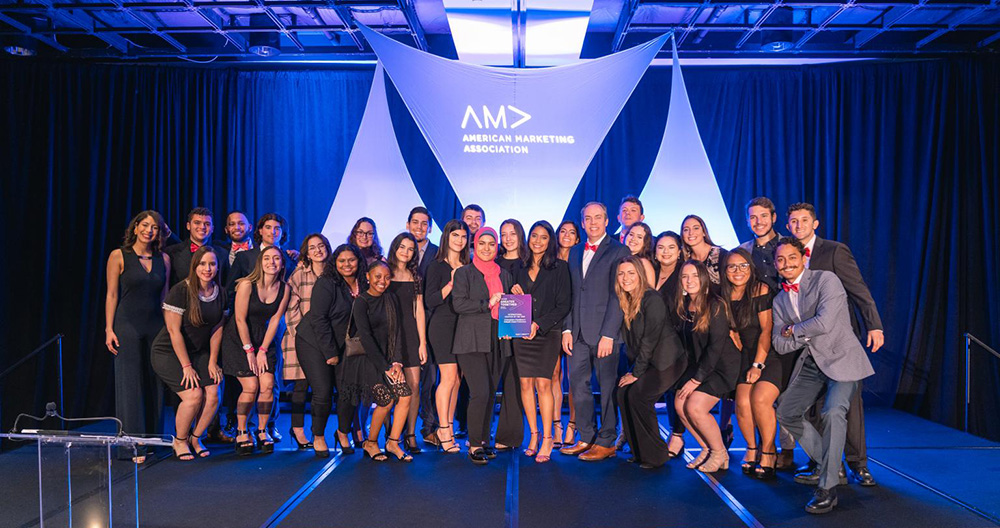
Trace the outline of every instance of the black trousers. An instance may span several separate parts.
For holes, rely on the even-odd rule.
[[[492,426],[493,409],[495,404],[495,396],[498,383],[497,374],[499,372],[493,354],[481,353],[456,354],[457,361],[469,388],[469,401],[467,411],[468,440],[471,448],[488,445]]]
[[[684,372],[686,365],[681,361],[664,370],[660,370],[650,367],[632,384],[619,388],[617,392],[618,405],[622,420],[622,429],[637,461],[655,466],[663,465],[668,459],[668,445],[661,436],[655,409],[655,405],[667,390],[673,386]]]
[[[335,368],[326,363],[326,359],[320,350],[297,336],[295,344],[300,365],[312,390],[311,410],[312,414],[312,431],[314,436],[325,436],[325,431],[332,407],[334,386],[335,386]]]
[[[419,417],[422,423],[420,431],[423,436],[427,436],[434,433],[439,424],[436,411],[435,396],[435,391],[438,379],[438,367],[428,357],[428,362],[421,367],[420,378],[419,405]]]
[[[511,447],[520,446],[524,440],[524,413],[521,398],[521,387],[516,362],[513,357],[500,357],[496,365],[500,368],[494,377],[498,380],[502,380],[502,394],[496,434],[496,443]]]
[[[686,432],[686,428],[680,418],[675,406],[675,402],[676,390],[669,390],[664,393],[664,399],[669,422],[672,434],[683,434]]]
[[[846,416],[847,422],[847,430],[844,457],[847,463],[852,469],[867,466],[866,435],[865,431],[864,408],[862,397],[862,382],[858,382],[858,387],[850,401],[850,406]],[[818,430],[823,431],[823,425],[821,411],[824,405],[825,399],[825,393],[810,410],[806,415],[806,419]]]
[[[304,427],[304,416],[306,399],[309,387],[307,379],[294,380],[293,391],[291,397],[291,427],[295,428]]]
[[[164,389],[161,381],[152,369],[151,360],[151,348],[153,336],[139,334],[116,326],[116,331],[119,341],[118,353],[114,358],[115,396],[116,417],[121,420],[123,430],[130,434],[160,434],[162,430],[162,411],[164,403]],[[132,458],[129,450],[119,449],[119,458]],[[140,455],[145,452],[145,448],[139,445],[138,450]]]

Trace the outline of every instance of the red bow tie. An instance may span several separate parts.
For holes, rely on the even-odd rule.
[[[233,243],[232,246],[232,251],[237,252],[242,251],[249,250],[249,241],[245,241],[247,242],[239,243]]]
[[[792,291],[796,292],[797,294],[799,291],[799,285],[798,283],[790,284],[786,283],[782,283],[782,287],[785,292]]]
[[[811,255],[811,252],[810,248],[805,248],[804,254],[808,259]]]
[[[596,252],[598,248],[598,244],[591,244],[590,242],[586,242],[585,245],[585,251],[594,251]]]
[[[193,253],[197,251],[201,246],[197,245],[197,244],[192,242],[190,245],[190,252]]]

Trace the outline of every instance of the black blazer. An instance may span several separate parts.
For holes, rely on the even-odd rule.
[[[417,269],[421,277],[426,277],[429,267],[435,260],[438,248],[433,242],[428,241],[428,244],[426,248],[422,259],[419,261]]]
[[[563,325],[563,330],[570,330],[575,340],[581,340],[592,346],[597,346],[602,337],[609,337],[620,343],[620,331],[623,315],[614,288],[618,263],[625,257],[631,254],[628,248],[621,244],[614,235],[609,233],[601,243],[591,261],[585,279],[582,272],[582,265],[585,243],[579,244],[571,249],[568,260],[572,286],[572,308]]]
[[[657,370],[665,370],[679,361],[687,362],[687,353],[675,328],[670,322],[665,304],[660,294],[651,288],[644,292],[639,311],[629,327],[622,323],[622,333],[626,346],[626,352],[629,360],[633,362],[631,373],[636,377],[641,376],[650,366]]]
[[[835,273],[843,285],[849,298],[852,325],[856,335],[861,336],[861,332],[856,313],[859,310],[865,326],[868,330],[882,330],[883,326],[874,300],[862,276],[851,251],[847,245],[834,241],[822,239],[817,236],[811,254],[808,268],[814,270],[829,271]]]
[[[717,369],[723,356],[731,353],[740,354],[731,338],[729,320],[724,307],[720,299],[714,299],[711,304],[712,313],[707,333],[690,332],[688,336],[690,340],[687,344],[690,348],[690,358],[695,362],[697,369],[693,377],[701,383]],[[686,324],[690,328],[691,323]]]
[[[310,309],[303,317],[296,328],[296,339],[304,341],[322,352],[325,359],[329,360],[340,355],[343,351],[349,318],[352,310],[353,298],[345,284],[330,276],[321,276],[313,286]]]
[[[550,269],[540,268],[535,281],[531,283],[528,269],[524,266],[518,271],[515,281],[525,293],[531,295],[532,301],[532,321],[538,325],[538,335],[544,334],[562,323],[572,307],[572,287],[568,264],[560,260],[556,260],[554,267]]]
[[[191,242],[190,238],[179,243],[166,247],[163,252],[169,256],[171,260],[171,269],[169,281],[169,286],[171,287],[187,278],[190,272],[191,258],[193,254],[190,250]],[[211,247],[218,260],[218,275],[220,284],[226,284],[227,274],[229,267],[228,253],[224,253],[221,249],[208,242],[207,244]]]
[[[489,304],[490,295],[484,277],[472,263],[458,269],[455,274],[453,288],[450,295],[455,312],[459,315],[453,345],[453,355],[475,353],[490,353],[495,341],[500,341],[501,353],[505,356],[511,356],[510,340],[500,340],[494,327]],[[500,276],[504,293],[509,293],[514,281],[507,271],[501,268]]]

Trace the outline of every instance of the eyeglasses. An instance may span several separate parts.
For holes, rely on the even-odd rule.
[[[734,272],[738,270],[742,271],[746,271],[750,269],[750,264],[746,262],[742,263],[736,264],[730,264],[726,266],[727,271]]]
[[[354,233],[356,237],[363,238],[372,238],[375,232],[371,231],[367,231],[357,230]]]

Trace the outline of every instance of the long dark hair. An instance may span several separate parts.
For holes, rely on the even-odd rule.
[[[689,214],[682,220],[681,229],[682,234],[684,225],[690,218],[696,220],[700,225],[703,231],[705,243],[711,246],[715,246],[715,245],[711,238],[707,227],[704,221],[700,216],[693,214]],[[684,241],[682,236],[682,250],[685,257],[690,259],[693,254],[691,247]]]
[[[739,247],[730,252],[726,262],[722,264],[721,283],[723,300],[728,306],[733,328],[737,330],[745,329],[751,326],[757,317],[757,312],[753,302],[742,302],[737,305],[733,303],[732,294],[735,287],[729,280],[725,270],[734,255],[742,257],[749,265],[749,279],[746,284],[741,298],[735,300],[744,301],[752,300],[759,288],[760,283],[756,274],[756,268],[751,255],[746,249]]]
[[[325,247],[327,255],[327,257],[324,262],[324,265],[330,263],[330,257],[332,252],[332,248],[328,238],[321,233],[311,233],[304,238],[300,248],[300,251],[298,261],[304,264],[308,267],[311,267],[312,261],[308,255],[308,248],[310,239],[315,238],[319,238]]]
[[[354,277],[358,284],[360,293],[368,289],[367,280],[368,263],[362,254],[361,249],[356,246],[349,244],[342,244],[332,251],[325,264],[322,276],[332,278],[337,285],[346,285],[344,278],[336,269],[336,261],[343,252],[351,252],[355,257],[358,262]]]
[[[410,261],[406,263],[405,268],[410,273],[413,278],[414,295],[414,302],[416,302],[416,296],[421,294],[421,277],[418,269],[419,253],[419,247],[414,236],[406,231],[397,235],[390,244],[387,262],[390,272],[390,279],[395,274],[399,263],[396,254],[403,240],[408,240],[412,242],[414,246],[414,254]]]
[[[698,333],[707,333],[712,315],[717,314],[720,309],[725,310],[725,303],[716,295],[712,293],[710,287],[711,283],[707,268],[701,261],[690,259],[680,265],[680,270],[689,265],[694,266],[698,274],[700,282],[700,288],[697,302],[693,304],[690,296],[686,292],[682,284],[677,289],[676,298],[677,314],[681,320],[694,323],[693,330]],[[693,315],[689,315],[689,311],[693,312]]]
[[[674,274],[678,274],[682,263],[681,259],[683,256],[683,243],[680,236],[676,232],[670,231],[666,231],[658,234],[653,243],[653,255],[651,260],[655,271],[656,280],[659,280],[662,265],[656,257],[656,247],[662,238],[667,237],[674,239],[680,253],[678,256],[678,263],[675,265]]]
[[[162,216],[156,210],[146,210],[137,214],[129,223],[125,231],[121,248],[123,252],[133,252],[133,246],[136,242],[137,238],[135,231],[136,227],[147,217],[152,217],[158,228],[157,234],[150,243],[149,247],[154,256],[161,251],[166,231],[166,226]]]
[[[534,223],[528,232],[529,236],[535,229],[541,227],[546,231],[549,237],[549,242],[544,252],[540,262],[540,269],[553,269],[558,261],[558,241],[555,233],[550,223],[544,220],[541,220]],[[530,254],[526,262],[528,271],[533,268],[535,260],[533,254]]]
[[[200,304],[199,293],[200,280],[197,275],[196,271],[202,260],[208,254],[215,254],[212,247],[206,244],[202,246],[192,254],[188,277],[185,281],[188,301],[185,313],[192,325],[199,327],[205,324],[202,316]],[[217,261],[217,267],[216,272],[211,281],[217,289],[219,295],[226,295],[219,285],[219,273],[221,265],[216,255]],[[226,301],[224,297],[221,305],[226,306]]]
[[[502,222],[497,232],[499,238],[498,243],[498,253],[495,260],[499,261],[501,259],[506,258],[506,254],[507,250],[504,246],[502,240],[502,234],[504,225],[509,224],[513,226],[519,241],[517,259],[523,263],[526,262],[530,255],[526,247],[526,240],[524,228],[518,220],[511,218]]]
[[[361,249],[362,254],[365,259],[381,259],[383,255],[377,232],[377,227],[374,221],[368,217],[360,217],[355,223],[350,232],[346,242]],[[368,248],[362,248],[357,242],[356,232],[362,223],[369,223],[372,227],[373,234],[372,239],[372,245]]]
[[[450,245],[450,236],[453,231],[464,230],[467,236],[467,243],[471,238],[467,224],[463,220],[453,219],[447,222],[443,228],[439,243],[439,248],[437,253],[435,259],[439,261],[445,261],[449,257],[451,252]],[[468,251],[459,251],[459,261],[463,265],[469,264],[471,259]]]
[[[637,257],[647,259],[652,263],[655,258],[653,251],[653,238],[651,230],[649,226],[642,222],[637,222],[628,228],[624,234],[627,241],[628,234],[634,229],[639,228],[643,230],[645,235],[643,245],[639,252],[634,255]]]
[[[560,223],[556,231],[558,236],[558,232],[562,230],[563,226],[567,225],[571,225],[576,233],[577,241],[574,245],[578,244],[582,240],[581,235],[581,229],[577,222],[573,220],[565,220]]]

